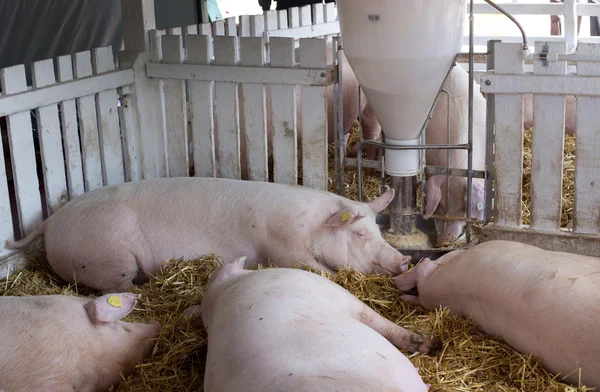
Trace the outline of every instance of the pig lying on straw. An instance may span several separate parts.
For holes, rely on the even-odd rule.
[[[307,271],[285,268],[252,271],[244,269],[245,256],[219,268],[211,277],[201,304],[187,309],[186,315],[201,316],[208,335],[208,348],[204,387],[205,392],[225,391],[230,392],[321,391],[377,391],[426,392],[430,386],[424,383],[412,363],[397,348],[411,352],[432,353],[441,347],[440,342],[406,330],[381,316],[346,290],[326,278]]]
[[[419,297],[404,295],[401,299],[422,305],[426,309],[446,306],[454,313],[471,317],[487,334],[499,336],[516,350],[537,357],[549,371],[560,374],[567,382],[578,383],[580,374],[582,384],[592,387],[600,387],[600,333],[595,312],[600,305],[600,259],[569,253],[547,251],[534,246],[511,241],[491,241],[476,245],[467,250],[455,250],[434,261],[426,258],[409,272],[395,278],[395,283],[400,290],[409,290],[417,286]]]
[[[70,201],[22,241],[6,243],[8,248],[21,249],[42,234],[47,258],[54,271],[67,282],[77,282],[105,293],[126,290],[156,274],[165,261],[176,258],[190,259],[212,253],[222,256],[225,262],[247,255],[246,267],[253,267],[270,259],[278,261],[280,267],[293,267],[296,262],[330,272],[343,265],[353,267],[365,273],[386,272],[396,275],[406,271],[411,257],[402,255],[385,241],[375,220],[376,214],[384,210],[394,197],[394,191],[388,187],[380,197],[368,203],[353,201],[335,194],[306,187],[261,182],[211,178],[179,178],[156,179],[99,188]]]
[[[156,322],[145,324],[119,321],[129,314],[135,305],[138,295],[127,293],[107,295],[93,299],[62,295],[51,295],[14,297],[10,296],[0,297],[0,385],[0,391],[12,392],[73,391],[100,392],[119,382],[121,373],[125,376],[133,372],[136,365],[149,354],[162,327]]]

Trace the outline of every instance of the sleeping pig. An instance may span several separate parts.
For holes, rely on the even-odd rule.
[[[432,353],[440,347],[440,342],[409,331],[384,318],[346,290],[324,277],[310,272],[297,269],[274,268],[255,271],[244,270],[244,256],[219,268],[210,278],[205,295],[200,306],[194,306],[186,310],[186,315],[196,316],[200,314],[208,335],[208,347],[204,386],[205,391],[249,392],[370,391],[425,392],[429,389],[409,360],[397,348],[411,352]]]
[[[150,352],[162,327],[156,322],[144,324],[119,321],[129,314],[136,302],[138,295],[127,293],[107,295],[94,299],[60,295],[14,297],[8,296],[0,297],[0,364],[0,389],[9,392],[75,391],[100,392],[119,382],[121,372],[126,376],[134,371],[134,367]]]
[[[427,258],[410,271],[395,278],[395,282],[400,291],[418,287],[418,297],[404,295],[401,299],[420,304],[425,308],[447,307],[454,313],[471,317],[487,334],[499,336],[516,350],[537,357],[549,371],[567,376],[566,381],[577,383],[580,367],[582,384],[592,387],[600,387],[600,332],[595,311],[600,303],[600,258],[560,252],[547,251],[531,245],[509,241],[491,241],[476,245],[469,249],[453,251],[434,261]]]
[[[95,189],[67,203],[26,238],[18,242],[8,242],[6,246],[13,249],[24,247],[42,233],[48,261],[55,272],[67,282],[77,282],[105,293],[129,289],[135,283],[144,283],[150,274],[156,274],[165,261],[174,258],[190,259],[213,252],[228,261],[247,254],[246,266],[251,267],[270,258],[279,262],[281,267],[293,267],[296,261],[322,270],[333,271],[340,265],[348,265],[366,273],[377,271],[395,275],[407,270],[411,257],[402,255],[383,239],[374,217],[393,200],[394,192],[390,187],[378,198],[368,203],[353,201],[335,194],[306,187],[263,182],[210,178],[175,177],[140,181]]]

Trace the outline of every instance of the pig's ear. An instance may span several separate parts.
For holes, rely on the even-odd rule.
[[[472,183],[471,211],[471,217],[476,218],[482,220],[484,219],[485,199],[485,192],[484,187],[477,183]],[[465,195],[465,206],[467,202]]]
[[[123,318],[129,314],[134,307],[140,295],[131,293],[115,293],[113,294],[108,294],[89,301],[84,306],[90,319],[93,324],[108,323],[115,322]]]
[[[338,227],[347,225],[355,222],[361,219],[366,217],[368,215],[362,214],[353,208],[345,208],[340,210],[330,217],[325,224],[325,226],[332,227]]]
[[[433,176],[425,182],[426,204],[426,209],[423,218],[428,220],[437,208],[440,202],[441,198],[441,183],[443,179],[442,176]]]
[[[384,188],[384,193],[374,200],[368,203],[367,203],[373,212],[377,214],[384,210],[389,204],[393,200],[395,193],[394,189],[391,189],[387,184]]]

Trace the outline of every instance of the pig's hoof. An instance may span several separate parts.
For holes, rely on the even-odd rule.
[[[434,354],[440,350],[442,346],[441,340],[436,338],[428,338],[424,336],[416,334],[411,334],[410,337],[411,348],[416,352],[417,351],[426,354]]]

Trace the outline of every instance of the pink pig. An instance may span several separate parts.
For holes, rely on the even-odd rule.
[[[318,391],[322,392],[347,391],[377,391],[426,392],[430,386],[424,383],[412,363],[397,348],[411,352],[432,353],[441,347],[440,342],[406,330],[384,318],[340,286],[321,276],[304,270],[279,268],[254,271],[244,270],[244,256],[219,268],[210,279],[201,305],[186,309],[186,315],[201,316],[208,335],[208,348],[204,387],[205,392],[223,391],[232,392]]]
[[[600,258],[591,257],[568,253],[547,251],[531,245],[510,241],[489,241],[474,246],[467,250],[455,250],[434,261],[426,258],[410,271],[395,278],[395,282],[400,291],[418,287],[418,297],[404,295],[400,299],[421,305],[427,309],[447,306],[453,313],[471,317],[487,334],[499,336],[517,351],[537,357],[549,371],[567,376],[566,382],[577,383],[580,368],[582,383],[590,387],[600,387],[600,332],[596,321],[598,317],[594,312],[600,302]]]
[[[357,202],[332,193],[306,187],[254,181],[192,177],[177,177],[156,179],[99,188],[70,201],[55,213],[24,240],[6,243],[9,248],[23,248],[37,236],[43,235],[48,260],[54,271],[67,282],[77,282],[105,293],[125,290],[138,283],[146,282],[149,274],[156,274],[165,261],[175,258],[190,259],[213,252],[228,261],[247,254],[247,267],[255,266],[271,258],[280,261],[280,267],[293,267],[297,262],[323,270],[334,271],[338,266],[349,265],[365,272],[388,272],[395,275],[407,270],[411,256],[404,256],[383,239],[375,218],[393,199],[394,191],[388,188],[380,197],[368,203]]]
[[[0,297],[0,374],[0,389],[10,392],[75,391],[100,392],[119,382],[121,372],[125,375],[131,374],[152,348],[162,326],[153,321],[148,324],[120,322],[134,307],[139,296],[131,293],[105,295],[95,299],[58,295],[14,297]]]

